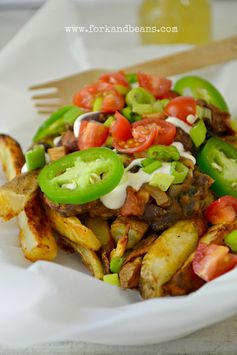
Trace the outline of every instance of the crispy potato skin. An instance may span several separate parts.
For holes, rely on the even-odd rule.
[[[139,283],[140,272],[142,263],[142,257],[137,257],[131,261],[127,262],[126,264],[122,266],[121,270],[119,273],[120,282],[122,290],[123,289],[130,289],[137,288],[137,287]]]
[[[40,198],[36,195],[31,199],[29,200],[24,210],[19,214],[18,221],[20,229],[19,235],[22,249],[26,258],[31,261],[44,260],[52,261],[56,258],[57,254],[57,245],[51,229],[50,224],[41,203]]]
[[[200,221],[188,220],[178,222],[173,226],[164,231],[154,243],[149,250],[143,259],[139,283],[139,287],[142,297],[146,299],[163,296],[165,295],[163,288],[163,286],[176,272],[184,263],[189,256],[195,249],[198,243],[200,225]]]
[[[0,187],[0,217],[5,220],[9,220],[14,217],[18,215],[25,207],[28,201],[37,193],[38,189],[38,183],[37,181],[38,171],[30,171],[30,172],[23,174],[18,175],[9,182]]]
[[[51,209],[47,208],[46,211],[52,227],[54,230],[64,237],[65,237],[73,242],[81,245],[82,247],[90,249],[95,251],[100,249],[101,245],[100,241],[96,237],[94,233],[87,227],[81,224],[80,220],[76,217],[63,217],[55,211]]]
[[[8,135],[2,134],[0,134],[0,159],[8,181],[12,180],[15,176],[20,174],[21,172],[22,166],[24,165],[25,161],[24,155],[20,146],[18,142]]]

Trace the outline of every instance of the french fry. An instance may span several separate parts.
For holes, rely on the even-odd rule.
[[[84,221],[83,219],[83,224],[92,230],[95,235],[98,239],[105,250],[108,254],[113,248],[114,244],[111,234],[110,228],[108,222],[100,217],[90,217],[88,216]]]
[[[87,267],[93,276],[98,279],[103,279],[104,274],[103,269],[103,267],[101,261],[95,251],[89,249],[79,244],[74,242],[71,240],[67,238],[63,238],[64,242],[69,245],[78,253],[79,253],[82,259],[83,264]]]
[[[159,297],[164,295],[163,285],[171,279],[171,278],[184,263],[189,256],[195,249],[198,243],[199,233],[199,221],[197,222],[190,220],[178,221],[174,226],[173,226],[164,231],[154,243],[149,250],[143,259],[140,277],[139,286],[141,293],[144,298],[148,298]]]
[[[97,251],[100,249],[101,245],[100,241],[96,237],[95,235],[90,229],[83,225],[77,217],[63,217],[55,211],[49,208],[46,209],[52,227],[56,232],[65,237],[71,241],[82,246],[82,247]]]
[[[0,159],[2,163],[3,169],[6,175],[8,181],[12,180],[17,175],[21,174],[21,169],[24,164],[25,160],[24,155],[20,146],[18,142],[9,136],[4,134],[0,134]]]
[[[23,174],[17,176],[11,180],[7,183],[0,187],[0,217],[7,221],[16,216],[24,209],[28,201],[37,193],[38,189],[38,185],[37,181],[38,171],[30,171],[30,172]]]
[[[40,200],[37,194],[33,194],[29,199],[23,211],[18,215],[19,229],[19,236],[22,250],[26,258],[32,261],[41,260],[54,260],[57,254],[57,245],[51,228],[49,224]],[[20,180],[21,169],[24,163],[24,156],[20,146],[14,139],[9,136],[1,134],[0,137],[0,159],[9,182],[17,176]]]

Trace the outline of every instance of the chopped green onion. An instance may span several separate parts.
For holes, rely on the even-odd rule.
[[[123,263],[124,259],[123,257],[115,256],[111,258],[110,265],[110,271],[113,273],[119,273],[120,270]]]
[[[144,104],[134,103],[132,107],[132,112],[142,115],[143,114],[149,114],[153,112],[153,109],[151,104]]]
[[[156,145],[155,145],[150,148],[149,148],[147,153],[148,157],[164,161],[176,161],[180,159],[180,154],[178,150],[175,146]]]
[[[189,171],[189,170],[185,165],[180,162],[176,161],[171,163],[171,173],[174,177],[173,185],[174,184],[178,184],[182,183],[185,179]]]
[[[28,171],[43,168],[46,162],[45,157],[45,151],[44,146],[40,145],[36,145],[33,149],[28,151],[25,153],[25,157],[27,168]]]
[[[164,107],[168,104],[170,100],[166,99],[161,99],[163,100],[157,100],[153,105],[153,112],[156,113],[156,112],[161,113],[164,109]]]
[[[174,180],[174,176],[172,175],[161,173],[157,173],[153,175],[151,180],[149,183],[149,185],[160,188],[163,191],[167,191],[169,187],[170,187]]]
[[[136,83],[138,81],[137,76],[137,74],[133,73],[129,73],[131,74],[126,74],[125,77],[127,81],[131,84]]]
[[[106,147],[113,147],[113,138],[109,135],[106,140],[104,144]]]
[[[205,141],[207,130],[205,124],[203,120],[200,120],[199,122],[192,127],[189,133],[191,138],[193,142],[197,148]]]
[[[117,273],[113,273],[115,274],[108,274],[103,276],[103,281],[111,285],[116,286],[120,286],[120,283],[119,278]]]
[[[204,107],[197,105],[196,110],[196,112],[197,116],[201,119],[206,118],[210,120],[211,122],[212,118],[212,115],[211,110],[205,107]]]
[[[132,123],[136,121],[140,121],[142,118],[141,116],[133,112],[132,113],[132,108],[128,106],[124,108],[121,111],[122,115],[125,117]]]
[[[141,166],[144,167],[148,166],[149,165],[155,161],[153,158],[146,158],[141,161]]]
[[[135,103],[136,104],[152,104],[155,102],[155,98],[150,92],[145,89],[141,87],[137,87],[130,90],[126,96],[126,101],[127,105],[133,107]]]
[[[110,127],[111,126],[114,121],[115,123],[115,119],[114,116],[109,116],[105,122],[104,121],[104,125],[107,127]]]
[[[237,230],[235,230],[229,233],[229,234],[225,236],[224,240],[226,245],[230,247],[230,248],[233,252],[237,252]]]
[[[115,85],[114,87],[120,94],[125,96],[130,90],[131,89],[122,85]]]
[[[101,111],[103,102],[103,97],[97,97],[94,102],[93,106],[93,110],[94,112]]]
[[[144,171],[149,174],[151,174],[156,170],[162,166],[162,162],[161,162],[157,160],[154,161],[150,164],[145,167],[143,167],[143,171]]]

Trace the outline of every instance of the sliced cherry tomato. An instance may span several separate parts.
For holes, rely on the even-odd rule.
[[[184,96],[180,96],[173,99],[168,103],[164,109],[164,112],[170,116],[176,117],[182,120],[188,124],[189,124],[186,119],[188,115],[195,115],[196,113],[196,102],[194,98],[192,97]]]
[[[210,244],[208,245],[204,243],[199,243],[197,250],[196,250],[194,258],[192,263],[195,274],[201,278],[206,281],[210,281],[223,274],[234,268],[237,264],[237,256],[230,253],[228,247],[214,244]]]
[[[215,201],[210,205],[208,207],[205,212],[205,216],[207,220],[213,224],[228,223],[232,222],[237,216],[237,198],[236,198],[232,196],[224,196]]]
[[[140,121],[135,122],[132,126],[133,128],[137,128],[139,126],[149,127],[151,128],[152,127],[156,129],[156,135],[153,143],[156,144],[166,145],[170,145],[174,140],[174,138],[176,134],[176,128],[174,125],[159,118],[148,118]]]
[[[78,142],[79,149],[82,150],[92,147],[98,147],[102,146],[105,142],[108,136],[109,132],[109,128],[98,122],[94,121],[82,121],[80,127]]]
[[[125,77],[125,75],[121,72],[110,72],[112,73],[107,73],[100,76],[99,80],[103,82],[105,82],[114,85],[121,85],[126,87],[130,87],[129,83],[128,82]]]
[[[150,146],[153,142],[156,136],[156,127],[151,127],[139,126],[132,129],[132,136],[134,137],[127,140],[128,141],[114,140],[114,146],[118,151],[130,154],[141,152],[145,150],[150,147]]]
[[[172,85],[172,81],[166,78],[155,75],[151,75],[145,74],[141,72],[137,74],[138,80],[140,86],[146,89],[153,94],[156,98],[161,99],[167,97],[167,96],[170,91]]]
[[[125,103],[124,97],[120,93],[114,89],[113,85],[105,82],[98,82],[86,87],[82,88],[79,92],[75,94],[73,102],[77,106],[91,110],[94,102],[97,97],[103,97],[101,112],[114,112],[123,108]]]
[[[115,114],[116,121],[113,123],[110,129],[111,134],[114,139],[119,140],[125,141],[131,138],[132,138],[132,127],[128,120],[117,111]]]

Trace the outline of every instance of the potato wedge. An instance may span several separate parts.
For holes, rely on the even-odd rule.
[[[164,285],[164,289],[168,294],[173,296],[180,295],[188,294],[196,290],[204,284],[205,282],[195,274],[192,267],[192,263],[195,253],[192,253],[181,268],[177,271],[169,281]],[[200,242],[208,244],[215,243],[213,244],[223,245],[224,241],[224,237],[229,233],[237,228],[237,221],[230,224],[221,224],[210,227],[200,240]]]
[[[0,217],[5,220],[9,220],[14,217],[18,215],[24,208],[29,200],[37,193],[38,189],[38,183],[37,181],[38,171],[30,171],[30,172],[23,174],[18,175],[9,182],[0,187]]]
[[[35,194],[28,202],[24,210],[20,213],[18,217],[18,221],[20,229],[19,236],[22,250],[26,258],[31,261],[44,260],[52,261],[56,258],[57,254],[57,245],[49,222],[41,203],[39,197]]]
[[[130,289],[137,288],[137,287],[139,283],[140,272],[142,263],[142,257],[136,257],[136,258],[122,266],[122,267],[119,273],[121,288],[126,289]]]
[[[8,181],[12,180],[15,176],[20,174],[25,161],[24,155],[20,146],[18,142],[9,136],[4,134],[0,134],[0,159],[2,163],[3,169],[5,171],[6,175]]]
[[[90,229],[91,229],[104,248],[104,250],[108,253],[113,249],[114,243],[112,238],[110,229],[109,225],[107,221],[99,217],[87,217],[84,221],[83,219],[83,224]]]
[[[134,247],[143,237],[148,228],[148,224],[145,222],[138,219],[134,217],[119,217],[112,223],[111,227],[111,231],[113,239],[117,242],[126,232],[127,227],[129,226],[128,239],[127,249],[130,249]]]
[[[6,211],[8,208],[8,213],[16,213],[18,208],[27,202],[23,211],[18,216],[18,221],[20,230],[19,235],[22,250],[26,258],[31,261],[44,260],[54,260],[57,254],[57,247],[53,233],[44,211],[44,210],[41,206],[41,202],[36,193],[33,193],[37,179],[33,177],[35,173],[31,173],[28,181],[29,187],[32,191],[32,197],[29,191],[25,192],[26,197],[17,197],[15,203],[16,203],[15,210],[10,211],[9,206],[5,205]],[[16,184],[22,181],[21,173],[21,169],[25,161],[23,153],[19,144],[14,139],[7,135],[1,134],[0,137],[0,159],[9,182],[16,177],[20,177],[16,181],[12,181],[11,187],[11,192],[10,196],[6,194],[9,190],[5,188],[5,190],[2,195],[2,203],[8,202],[9,204],[13,202],[14,198],[13,194],[17,192],[22,192],[19,194],[24,194],[23,192],[26,187],[28,178],[25,180],[21,191],[21,187]]]
[[[143,259],[139,283],[139,287],[142,297],[146,299],[156,297],[164,296],[163,286],[175,273],[183,264],[188,257],[195,249],[198,243],[199,233],[199,222],[197,227],[196,221],[188,220],[178,222],[173,226],[164,231],[154,243],[149,250]]]
[[[95,251],[89,249],[79,244],[74,242],[71,240],[67,238],[63,238],[64,242],[72,247],[75,251],[79,253],[82,259],[83,264],[88,268],[92,275],[98,279],[103,279],[104,274],[103,269],[102,263]]]
[[[46,209],[46,210],[53,229],[61,235],[67,238],[73,242],[78,244],[84,247],[95,251],[100,249],[101,245],[100,241],[96,237],[95,235],[90,229],[83,225],[77,217],[63,217],[55,211],[49,208]]]

